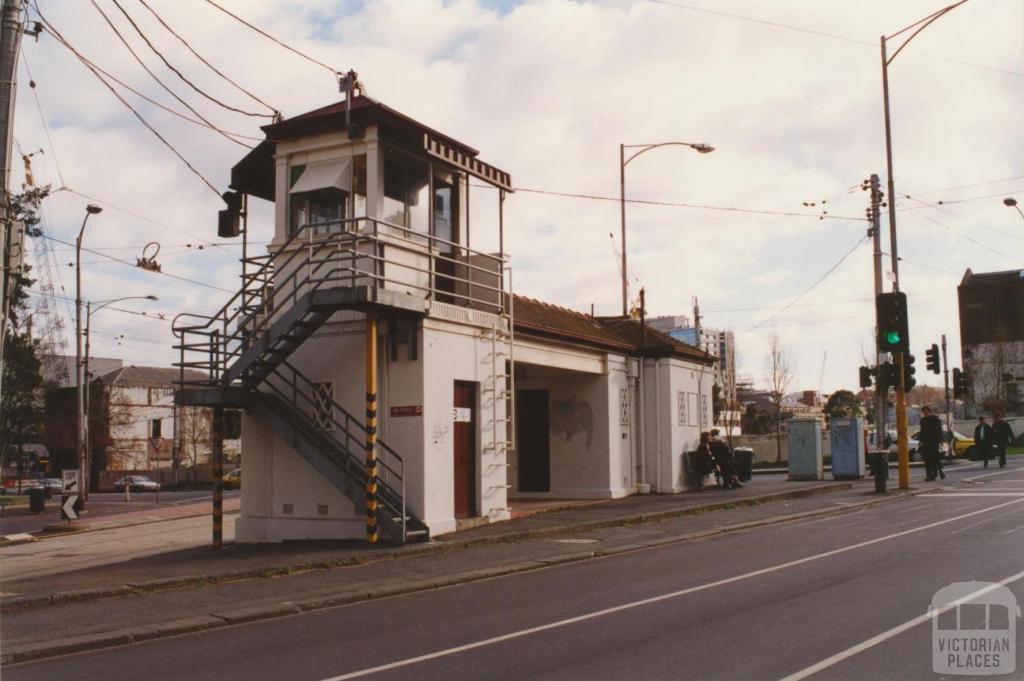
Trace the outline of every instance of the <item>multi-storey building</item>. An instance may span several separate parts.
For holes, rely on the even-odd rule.
[[[701,426],[709,423],[710,381],[700,381],[712,358],[631,320],[603,320],[512,294],[503,207],[513,188],[510,175],[480,160],[477,150],[360,94],[342,102],[264,127],[267,139],[234,167],[223,233],[232,235],[236,211],[244,237],[248,202],[256,198],[274,203],[275,235],[265,254],[244,257],[241,289],[213,316],[183,315],[175,321],[183,368],[201,368],[206,379],[182,381],[178,404],[242,408],[245,480],[235,538],[243,542],[360,537],[380,531],[400,542],[453,531],[468,524],[510,518],[510,503],[521,497],[612,498],[648,488],[679,492],[685,484],[682,453],[696,446]]]
[[[1022,269],[976,274],[967,269],[958,287],[962,366],[967,373],[969,382],[969,409],[977,414],[1001,410],[1008,415],[1024,416],[1024,273]]]

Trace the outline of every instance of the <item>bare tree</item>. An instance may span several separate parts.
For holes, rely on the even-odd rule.
[[[134,415],[132,402],[126,391],[116,386],[111,386],[108,396],[106,417],[107,439],[107,468],[111,470],[124,470],[136,468],[136,455],[139,451],[138,442],[133,436]],[[145,452],[145,443],[141,446]]]
[[[768,353],[765,360],[766,379],[769,389],[769,399],[774,409],[777,450],[776,464],[781,461],[781,429],[783,400],[794,378],[794,366],[786,350],[782,345],[777,334],[773,334],[769,341]]]
[[[186,456],[191,465],[190,480],[195,483],[196,466],[199,462],[200,455],[210,451],[211,428],[211,409],[192,406],[185,406],[178,409],[178,424],[177,428],[180,452]]]

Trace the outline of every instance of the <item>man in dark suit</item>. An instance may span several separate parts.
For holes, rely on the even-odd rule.
[[[1014,440],[1015,436],[1008,422],[1004,421],[1002,412],[995,412],[992,426],[993,436],[993,443],[999,458],[999,465],[1001,468],[1006,466],[1006,449]]]
[[[985,416],[979,416],[979,422],[974,431],[974,437],[975,445],[978,449],[981,455],[985,468],[988,468],[988,463],[992,453],[993,439],[993,429],[987,422]]]
[[[918,437],[919,446],[925,466],[926,474],[925,481],[932,481],[939,475],[945,480],[945,473],[941,470],[940,455],[940,446],[943,439],[943,430],[942,425],[938,417],[932,414],[930,407],[926,406],[922,408],[922,417],[920,421],[920,429]]]

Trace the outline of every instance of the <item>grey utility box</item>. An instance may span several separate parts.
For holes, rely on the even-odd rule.
[[[864,475],[865,459],[864,419],[851,417],[849,418],[834,418],[830,420],[831,461],[832,471],[832,477],[837,480],[862,479]]]
[[[816,419],[792,419],[787,422],[789,455],[788,461],[789,480],[823,480],[823,474],[821,423]]]

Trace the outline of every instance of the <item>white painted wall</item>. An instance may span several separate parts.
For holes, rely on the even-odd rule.
[[[647,481],[656,492],[677,493],[687,489],[683,466],[683,453],[697,449],[701,430],[710,430],[712,416],[710,387],[712,380],[712,368],[675,358],[646,359],[644,376],[645,402],[647,416],[645,445],[647,466]]]
[[[505,438],[506,405],[502,393],[505,387],[499,379],[498,392],[492,391],[492,343],[488,329],[428,318],[423,323],[422,349],[424,366],[423,393],[423,421],[424,425],[422,518],[435,534],[453,531],[456,527],[454,512],[454,453],[453,430],[454,381],[477,382],[477,506],[480,516],[495,520],[508,519],[506,453],[501,444]],[[498,342],[497,373],[504,374],[503,364],[507,354],[507,343]]]

